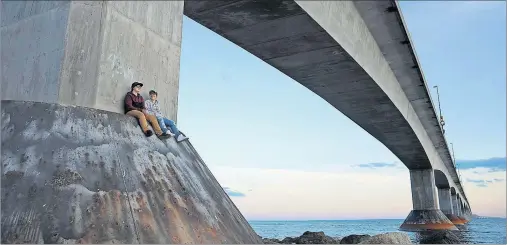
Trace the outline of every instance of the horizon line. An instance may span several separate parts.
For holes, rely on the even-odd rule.
[[[247,219],[248,222],[254,221],[255,222],[260,222],[258,221],[267,222],[265,221],[274,222],[298,222],[319,221],[357,221],[378,220],[403,220],[406,218],[361,218],[357,219],[298,219],[289,219],[285,220],[281,219]],[[486,216],[476,215],[480,218],[490,218],[507,219],[507,216]]]

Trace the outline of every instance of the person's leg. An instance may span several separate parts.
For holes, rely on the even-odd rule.
[[[170,120],[166,118],[163,118],[164,124],[169,127],[172,133],[176,135],[174,136],[178,136],[180,133],[175,124],[174,121]]]
[[[168,133],[168,130],[164,122],[163,117],[158,117],[156,118],[159,125],[163,133]]]
[[[153,130],[154,128],[155,133],[157,136],[161,136],[163,133],[160,127],[156,117],[153,115],[145,114],[146,120],[151,123]]]
[[[187,139],[189,138],[187,137],[180,132],[177,128],[174,122],[175,121],[170,120],[166,118],[164,118],[164,122],[168,127],[169,125],[170,130],[175,134],[176,140],[178,142],[180,142]]]
[[[148,128],[148,124],[145,116],[144,113],[141,112],[136,110],[132,110],[126,113],[126,114],[130,116],[134,117],[139,120],[138,121],[142,129],[146,136],[150,136],[153,134],[151,130]]]

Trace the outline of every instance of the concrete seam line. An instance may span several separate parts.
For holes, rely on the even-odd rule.
[[[126,174],[125,170],[122,166],[121,161],[118,161],[121,169],[123,169],[123,171],[122,178],[125,190],[126,196],[127,194],[127,199],[129,204],[129,208],[130,210],[133,223],[134,229],[138,243],[141,244],[140,241],[139,235],[135,221],[135,219],[133,213],[133,209],[131,204],[131,200],[129,195],[127,191],[127,187],[125,179]]]

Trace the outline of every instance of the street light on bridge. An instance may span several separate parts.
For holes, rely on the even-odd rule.
[[[451,145],[452,156],[453,162],[455,167],[457,167],[456,162],[456,160],[453,147],[453,143],[451,141],[450,145]]]
[[[458,178],[461,184],[462,182],[463,184],[460,171],[457,165],[456,159],[455,156],[453,147],[453,143],[452,142],[448,144],[452,145],[451,146],[452,157],[456,171],[458,175]],[[462,184],[462,186],[464,192],[464,187]]]
[[[435,88],[436,88],[437,94],[437,100],[439,111],[439,116],[440,120],[439,120],[442,130],[443,134],[445,134],[445,130],[444,127],[445,123],[442,115],[440,103],[439,94],[438,86],[436,85],[432,87]]]

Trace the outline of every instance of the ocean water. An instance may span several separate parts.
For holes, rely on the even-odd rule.
[[[249,221],[255,232],[264,238],[273,238],[282,239],[286,237],[294,237],[299,236],[306,231],[322,231],[327,235],[333,237],[342,237],[353,234],[363,234],[374,235],[387,232],[399,232],[398,228],[403,223],[402,219],[385,219],[381,220],[347,220],[325,221]],[[476,218],[467,224],[457,228],[461,228],[458,234],[463,243],[481,244],[506,244],[506,218]],[[412,232],[407,232],[414,243],[418,243],[419,234]]]

